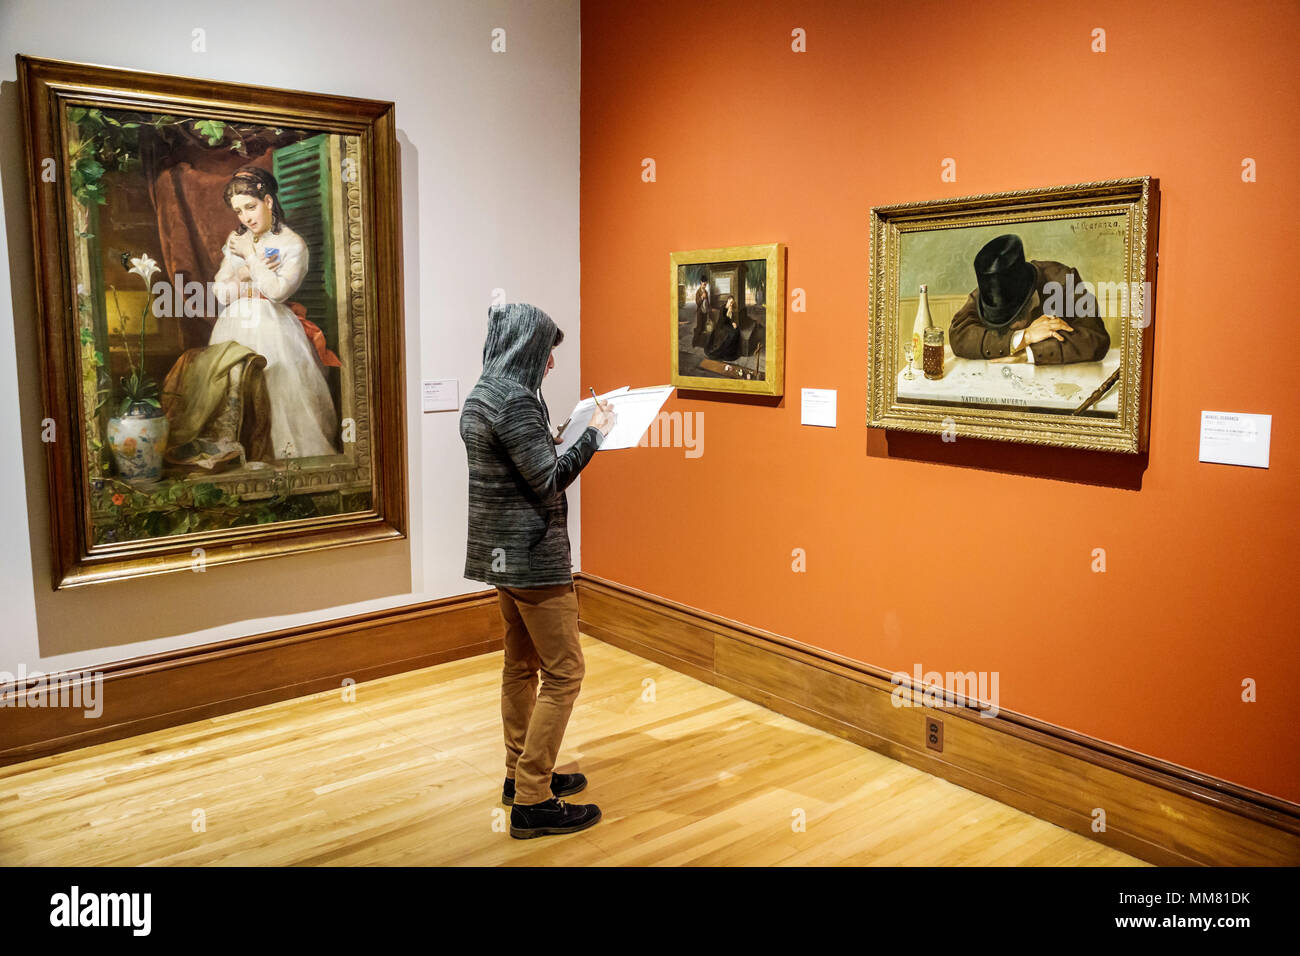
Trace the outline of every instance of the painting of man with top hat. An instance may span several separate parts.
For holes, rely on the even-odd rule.
[[[1159,185],[1150,176],[877,206],[871,210],[869,293],[869,422],[871,427],[938,434],[948,443],[962,436],[1132,453],[1145,449],[1149,412]]]
[[[1074,266],[1051,260],[1026,260],[1022,239],[1016,234],[1003,234],[987,242],[973,258],[977,287],[953,317],[949,333],[952,352],[961,358],[1052,365],[1101,361],[1110,348],[1110,337],[1103,320],[1098,315],[1094,297]],[[1062,307],[1067,300],[1073,306],[1068,310]],[[1079,295],[1064,295],[1079,289]]]
[[[942,404],[1114,419],[1119,412],[1118,374],[1122,356],[1120,346],[1129,303],[1122,216],[1115,215],[979,223],[968,227],[907,231],[900,236],[896,392],[899,401],[927,405]],[[923,358],[913,346],[909,363],[906,347],[927,321],[941,333],[942,359],[931,354],[929,371],[922,370]]]

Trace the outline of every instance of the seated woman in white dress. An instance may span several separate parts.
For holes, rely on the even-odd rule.
[[[225,240],[222,263],[215,278],[215,296],[224,306],[211,332],[210,345],[233,340],[266,358],[265,378],[271,411],[271,443],[276,458],[334,455],[339,424],[320,357],[295,313],[285,304],[304,279],[308,266],[308,249],[303,239],[285,224],[277,196],[278,186],[274,175],[259,167],[245,166],[234,174],[224,194],[242,225]]]

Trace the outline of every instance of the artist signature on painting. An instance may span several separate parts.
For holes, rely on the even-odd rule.
[[[1076,221],[1069,224],[1071,232],[1075,234],[1094,231],[1118,232],[1121,224],[1118,219],[1104,219],[1102,220],[1094,220]]]

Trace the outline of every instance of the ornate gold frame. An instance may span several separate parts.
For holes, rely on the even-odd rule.
[[[670,342],[671,384],[679,388],[778,396],[783,394],[785,282],[785,247],[782,242],[670,253]],[[732,380],[699,376],[687,376],[679,374],[678,266],[690,264],[752,260],[765,259],[769,286],[765,304],[767,328],[765,368],[765,378],[761,381]]]
[[[1113,452],[1139,453],[1147,449],[1158,220],[1158,181],[1149,176],[874,207],[870,213],[870,252],[869,293],[870,327],[867,421],[870,427],[939,434],[953,427],[962,436]],[[1153,295],[1130,305],[1130,316],[1142,318],[1122,322],[1118,417],[1112,421],[1058,413],[1006,410],[959,404],[925,405],[897,401],[899,343],[899,239],[904,232],[1123,213],[1126,283],[1145,283]]]
[[[26,137],[46,418],[53,420],[58,440],[46,442],[55,589],[194,569],[198,552],[208,566],[405,537],[407,521],[399,156],[392,103],[196,79],[17,56]],[[339,457],[345,472],[306,467],[287,478],[294,489],[315,490],[338,484],[370,486],[371,508],[361,511],[107,544],[92,543],[84,440],[86,423],[74,343],[76,304],[71,257],[77,253],[69,213],[73,202],[65,174],[48,183],[41,176],[42,158],[67,156],[66,107],[77,105],[174,113],[314,129],[342,135],[358,173],[335,197],[341,207],[343,236],[339,257],[348,292],[341,309],[340,346],[356,359],[353,386],[344,393],[345,415],[358,423],[356,444]],[[244,479],[231,485],[238,494],[270,493],[259,480]]]

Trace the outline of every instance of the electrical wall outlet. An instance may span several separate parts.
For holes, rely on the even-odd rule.
[[[937,717],[925,716],[925,743],[928,748],[939,752],[943,751],[943,721]]]

